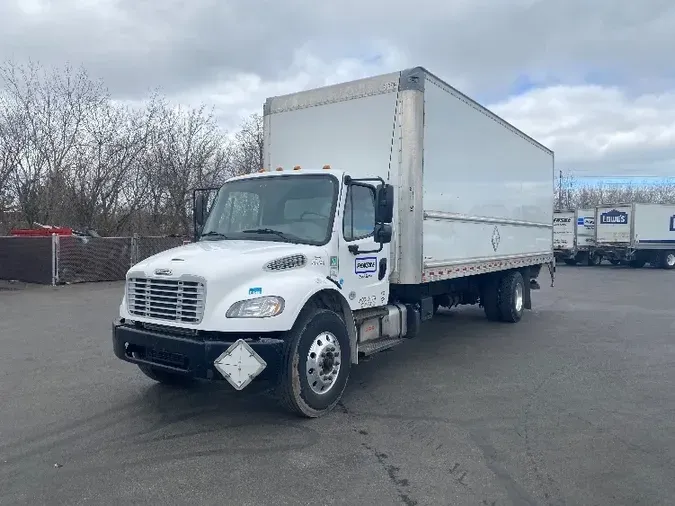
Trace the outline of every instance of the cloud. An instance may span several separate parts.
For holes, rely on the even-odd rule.
[[[555,148],[560,166],[588,173],[673,172],[672,139],[672,92],[675,88],[675,67],[663,63],[671,60],[675,6],[672,0],[644,0],[635,3],[610,0],[421,0],[412,3],[399,0],[342,0],[338,2],[252,0],[248,2],[228,0],[3,0],[0,4],[0,59],[37,59],[46,64],[81,63],[96,77],[102,77],[116,98],[127,101],[140,100],[159,85],[173,100],[191,104],[204,102],[215,106],[222,124],[231,129],[243,115],[260,110],[264,97],[422,64],[470,96],[495,107],[534,136]]]
[[[614,175],[646,175],[664,176],[673,175],[675,164],[675,92],[668,92],[633,96],[616,87],[590,86],[560,86],[536,89],[490,106],[492,110],[555,151],[557,167],[580,176],[609,174]]]

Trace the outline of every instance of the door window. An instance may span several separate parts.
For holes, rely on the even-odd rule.
[[[346,241],[352,241],[365,238],[373,235],[375,224],[375,193],[372,187],[361,185],[350,185],[347,193],[343,223],[343,234]]]

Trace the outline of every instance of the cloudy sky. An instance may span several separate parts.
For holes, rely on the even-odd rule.
[[[232,129],[244,115],[260,111],[265,97],[419,65],[423,66],[487,106],[556,151],[557,166],[577,176],[624,175],[675,176],[675,2],[667,0],[417,0],[413,2],[372,0],[0,0],[0,59],[34,59],[46,64],[84,64],[93,76],[103,78],[117,99],[142,100],[151,88],[159,87],[174,100],[193,105],[204,103],[215,106],[225,128]]]

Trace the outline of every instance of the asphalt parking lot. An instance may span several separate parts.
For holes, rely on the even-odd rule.
[[[110,322],[117,310],[122,283],[49,287],[0,286],[0,505],[156,504],[313,505],[344,504],[409,505],[671,505],[675,492],[675,325],[673,306],[675,272],[617,267],[560,267],[554,289],[544,274],[541,292],[534,292],[534,309],[517,325],[487,323],[478,307],[450,311],[429,323],[420,337],[355,367],[341,407],[330,416],[317,420],[298,419],[279,410],[263,390],[234,392],[227,384],[175,391],[155,384],[131,365],[116,360],[111,351]]]

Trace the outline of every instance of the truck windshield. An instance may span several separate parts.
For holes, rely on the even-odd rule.
[[[330,239],[338,192],[338,180],[331,175],[315,174],[301,175],[277,175],[232,181],[224,184],[219,191],[202,231],[202,240],[246,240],[277,241],[318,245],[325,245]]]

